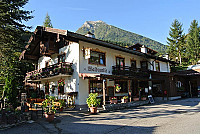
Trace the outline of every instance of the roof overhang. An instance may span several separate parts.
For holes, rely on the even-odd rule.
[[[28,44],[27,46],[26,44],[25,50],[21,53],[20,57],[20,61],[22,59],[28,59],[35,58],[37,59],[36,55],[32,55],[32,54],[28,52],[31,51],[27,49],[34,49],[37,47],[32,44],[36,37],[36,35],[41,35],[45,33],[43,32],[48,33],[57,34],[58,38],[60,36],[58,35],[66,36],[66,38],[73,39],[79,41],[79,40],[91,43],[105,47],[117,50],[136,55],[157,60],[165,62],[168,62],[172,64],[175,64],[176,62],[160,57],[157,56],[144,53],[132,50],[129,50],[129,49],[115,44],[109,43],[105,41],[100,40],[93,38],[82,35],[77,33],[71,32],[67,30],[63,30],[52,28],[45,27],[39,26],[38,26],[34,32],[32,33],[34,33],[30,38]]]

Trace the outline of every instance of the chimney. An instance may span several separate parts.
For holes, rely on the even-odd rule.
[[[89,31],[88,31],[86,35],[85,34],[86,37],[95,38],[95,35]]]
[[[143,45],[141,48],[141,52],[143,53],[147,53],[147,48]]]

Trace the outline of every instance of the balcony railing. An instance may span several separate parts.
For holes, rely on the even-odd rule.
[[[120,67],[122,66],[112,66],[112,74],[115,75],[129,76],[138,77],[149,77],[149,71],[148,69],[136,68],[135,68],[128,66]]]
[[[72,63],[62,62],[63,63],[59,63],[48,66],[48,67],[37,70],[35,70],[31,72],[26,73],[26,80],[41,80],[39,79],[55,76],[61,74],[72,75],[73,71],[72,67]]]

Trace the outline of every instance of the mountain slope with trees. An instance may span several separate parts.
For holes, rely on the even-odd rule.
[[[111,42],[124,46],[129,46],[134,44],[139,43],[155,50],[159,52],[164,54],[166,52],[167,48],[167,46],[160,43],[149,38],[133,33],[116,27],[111,25],[109,25],[102,21],[86,21],[76,32],[81,34],[85,34],[89,31],[95,34],[95,38]]]

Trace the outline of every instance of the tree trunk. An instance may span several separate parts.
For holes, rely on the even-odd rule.
[[[181,66],[182,64],[181,52],[179,50],[179,58],[180,62],[179,60]]]

